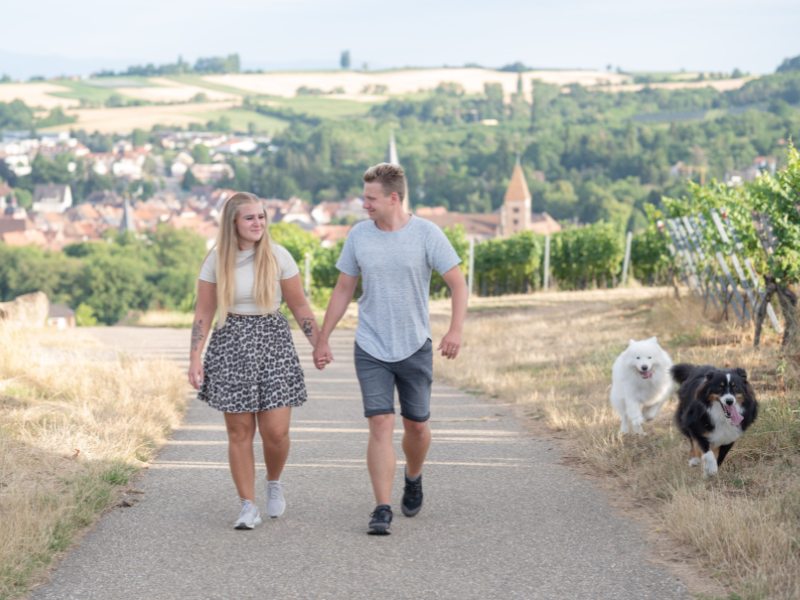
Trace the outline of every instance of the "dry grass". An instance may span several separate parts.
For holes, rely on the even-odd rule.
[[[164,102],[168,103],[179,102],[189,102],[199,93],[203,93],[211,101],[238,100],[239,96],[202,87],[195,86],[161,77],[147,79],[151,83],[155,84],[159,87],[120,87],[115,90],[126,96],[153,102]]]
[[[172,363],[165,360],[135,360],[114,355],[78,332],[49,330],[15,331],[0,330],[0,518],[0,599],[21,595],[44,574],[54,555],[68,547],[77,533],[94,522],[102,511],[116,502],[119,491],[164,442],[174,427],[178,427],[187,397],[183,373]]]
[[[285,97],[295,97],[297,88],[304,86],[329,92],[340,86],[348,96],[359,96],[366,86],[373,88],[377,85],[384,86],[388,94],[406,94],[424,90],[435,89],[441,82],[453,82],[461,84],[467,93],[484,93],[484,83],[498,83],[503,86],[505,94],[509,96],[517,91],[518,74],[513,72],[502,72],[489,69],[471,68],[455,68],[451,69],[403,69],[375,72],[342,71],[304,72],[280,72],[261,74],[243,74],[204,76],[205,80],[255,93]],[[524,73],[524,80],[539,79],[546,82],[564,85],[576,83],[586,86],[598,85],[607,82],[614,84],[629,80],[627,76],[603,71],[531,71]]]
[[[65,131],[72,129],[81,129],[103,133],[129,134],[135,127],[149,131],[156,124],[185,127],[191,123],[204,123],[208,120],[196,114],[229,109],[237,104],[232,101],[217,102],[145,106],[134,106],[113,108],[73,109],[65,111],[67,115],[79,117],[77,123],[55,126],[41,130],[46,132]]]
[[[0,85],[0,102],[4,102],[9,103],[16,99],[20,99],[31,107],[42,107],[48,109],[56,107],[68,108],[77,106],[81,103],[75,99],[62,98],[50,95],[51,92],[68,92],[71,90],[67,87],[55,84],[42,82],[43,83],[5,84]]]
[[[131,320],[124,323],[128,326],[145,327],[191,328],[193,324],[194,316],[193,312],[188,313],[179,311],[159,310],[154,310],[134,315]]]
[[[617,479],[638,500],[654,510],[663,528],[698,550],[707,571],[742,598],[800,598],[800,404],[797,399],[800,377],[797,357],[783,355],[776,335],[769,333],[761,350],[752,350],[752,330],[726,323],[715,323],[703,315],[702,307],[686,299],[680,304],[665,294],[658,298],[626,300],[611,294],[605,302],[594,295],[584,300],[562,300],[548,296],[528,296],[527,308],[486,308],[502,299],[478,299],[472,303],[462,354],[457,361],[435,360],[437,374],[461,386],[476,389],[523,405],[528,417],[542,422],[551,429],[569,432],[580,446],[585,462],[596,472]],[[689,446],[671,423],[677,401],[668,402],[654,421],[646,425],[649,437],[618,436],[619,421],[608,401],[611,366],[630,338],[641,339],[656,334],[675,362],[746,367],[762,407],[758,421],[733,448],[716,479],[704,483],[699,470],[687,467]],[[448,322],[434,318],[434,335],[442,335]]]
[[[740,88],[750,81],[758,78],[758,76],[752,76],[744,78],[715,80],[695,81],[677,81],[647,84],[615,85],[597,88],[598,90],[612,92],[637,92],[647,87],[658,89],[674,90],[679,89],[694,89],[710,87],[720,92],[734,90]]]

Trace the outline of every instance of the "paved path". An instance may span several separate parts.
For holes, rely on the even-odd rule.
[[[139,483],[147,501],[109,513],[59,567],[49,584],[33,592],[33,599],[193,599],[390,599],[671,599],[688,597],[679,580],[646,561],[648,549],[633,522],[623,519],[608,506],[596,488],[559,464],[559,452],[549,443],[528,436],[507,409],[443,385],[434,385],[431,427],[434,439],[425,470],[425,508],[411,520],[397,510],[390,537],[367,536],[366,527],[374,503],[365,463],[366,433],[352,361],[352,333],[340,332],[331,343],[337,360],[322,374],[313,369],[305,341],[297,340],[308,382],[310,401],[293,414],[292,448],[284,478],[288,506],[284,515],[248,533],[230,528],[239,511],[226,460],[226,438],[220,414],[194,399],[185,422]],[[136,355],[165,354],[186,363],[189,331],[112,328],[95,330],[101,341]],[[394,506],[398,509],[402,470],[397,471]],[[264,514],[264,488],[258,485],[257,498]]]

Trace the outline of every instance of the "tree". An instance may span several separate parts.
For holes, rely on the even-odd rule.
[[[14,188],[14,196],[17,200],[18,206],[22,208],[31,208],[33,201],[33,197],[32,193],[28,190],[23,188]]]
[[[182,181],[181,188],[184,190],[190,190],[194,187],[202,185],[202,184],[193,173],[189,168],[185,174]]]
[[[350,51],[346,50],[341,53],[340,64],[342,69],[349,69],[351,64]]]
[[[220,57],[198,58],[194,67],[194,70],[199,73],[238,73],[240,70],[240,60],[238,54],[232,54],[225,57]]]
[[[533,96],[532,120],[535,125],[542,120],[544,112],[552,101],[560,95],[560,86],[552,84],[545,83],[539,80],[532,80]]]
[[[27,129],[31,127],[33,122],[34,116],[33,110],[26,105],[22,100],[16,99],[9,103],[0,102],[0,130],[5,129]]]
[[[120,94],[115,92],[108,97],[105,102],[106,107],[112,108],[115,107],[122,107],[126,105],[124,97]]]
[[[137,128],[133,130],[131,138],[133,146],[142,146],[146,144],[149,136],[146,132],[141,129]]]
[[[31,177],[33,184],[65,184],[70,183],[70,174],[68,168],[68,161],[63,160],[63,157],[68,159],[68,155],[59,155],[55,160],[51,160],[40,153],[33,159]]]
[[[486,113],[483,118],[492,118],[497,119],[503,116],[504,110],[504,94],[502,84],[496,83],[484,83],[484,93],[486,97]]]
[[[196,164],[210,164],[211,162],[210,153],[209,149],[206,145],[202,143],[198,143],[193,147],[192,152],[192,157]]]
[[[786,58],[782,63],[776,70],[776,73],[785,73],[793,71],[800,71],[800,55],[792,58]]]

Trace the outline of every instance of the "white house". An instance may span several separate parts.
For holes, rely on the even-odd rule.
[[[73,204],[71,189],[69,185],[45,185],[39,184],[35,186],[33,204],[31,209],[35,212],[49,212],[62,213]]]

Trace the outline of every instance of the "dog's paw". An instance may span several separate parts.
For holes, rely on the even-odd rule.
[[[716,458],[713,453],[714,452],[709,451],[703,455],[702,459],[703,471],[703,475],[705,479],[716,475],[718,471],[718,467]]]
[[[691,467],[695,467],[700,465],[700,458],[696,457],[692,458],[688,461],[688,466]]]
[[[643,431],[642,426],[644,422],[644,418],[637,418],[630,421],[633,432],[638,435],[646,435]]]
[[[645,421],[650,421],[654,419],[657,415],[659,411],[660,406],[658,407],[647,409],[644,413],[644,417]]]

